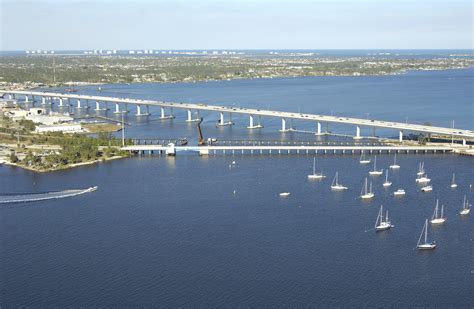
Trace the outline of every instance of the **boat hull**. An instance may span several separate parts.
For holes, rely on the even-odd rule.
[[[418,245],[417,248],[419,250],[432,250],[436,248],[436,244],[421,244],[423,245]]]

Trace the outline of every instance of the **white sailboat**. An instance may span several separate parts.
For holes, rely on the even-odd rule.
[[[343,185],[338,183],[338,172],[336,172],[335,176],[331,185],[331,189],[336,191],[347,190],[348,188],[344,186]]]
[[[455,182],[455,175],[453,172],[452,181],[450,187],[452,188],[456,188],[457,186],[457,184]]]
[[[428,242],[427,239],[428,229],[427,231],[428,225],[428,219],[426,219],[421,233],[417,244],[417,249],[422,250],[431,250],[436,248],[436,244],[433,240],[433,242]],[[424,240],[422,243],[423,234],[424,236]]]
[[[388,187],[392,185],[392,181],[391,183],[388,179],[388,169],[386,169],[386,176],[384,184],[383,182],[383,187]]]
[[[315,166],[316,162],[316,158],[313,158],[313,173],[308,175],[308,179],[322,179],[326,177],[322,172],[320,173],[316,173]]]
[[[390,220],[389,222],[388,214],[388,210],[386,211],[386,215],[384,219],[383,212],[383,206],[381,205],[376,221],[375,226],[375,230],[377,231],[381,231],[389,229],[392,227]]]
[[[444,208],[444,205],[441,206],[441,211],[439,216],[439,201],[437,198],[435,209],[431,219],[431,223],[434,224],[441,224],[445,222],[447,218],[443,217]]]
[[[433,189],[433,187],[429,185],[427,186],[425,186],[421,188],[421,191],[424,192],[431,192]]]
[[[369,175],[376,176],[381,175],[383,174],[383,170],[377,170],[376,167],[376,155],[374,158],[374,166],[373,170],[369,172]]]
[[[432,180],[429,178],[428,178],[426,174],[422,174],[424,175],[421,175],[416,178],[416,182],[419,183],[428,183]]]
[[[368,164],[372,161],[370,159],[366,159],[365,155],[365,151],[362,151],[360,159],[360,164]]]
[[[401,196],[406,194],[404,189],[399,189],[393,193],[395,196]]]
[[[466,200],[466,195],[464,195],[463,206],[463,207],[459,213],[461,215],[466,215],[470,213],[470,205],[467,199]]]
[[[396,152],[394,158],[394,163],[388,167],[391,169],[399,169],[400,167],[401,166],[396,163],[396,157],[397,159]]]
[[[278,196],[282,197],[286,197],[290,195],[290,192],[282,192],[278,194],[280,195]]]
[[[424,166],[424,162],[420,162],[419,164],[419,168],[417,174],[417,176],[423,176],[425,173]]]
[[[362,188],[360,198],[363,199],[370,199],[374,197],[374,193],[372,191],[372,182],[370,183],[370,187],[368,191],[368,181],[366,176],[364,184]]]

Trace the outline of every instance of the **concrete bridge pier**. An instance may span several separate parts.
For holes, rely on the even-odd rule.
[[[356,136],[353,137],[354,140],[358,140],[362,139],[361,135],[360,134],[360,127],[358,126],[356,126]]]
[[[115,109],[114,114],[118,114],[121,113],[120,106],[118,103],[115,103]]]
[[[467,146],[466,141],[466,139],[462,139],[462,144],[464,147]]]
[[[95,111],[104,111],[108,109],[104,107],[103,109],[100,105],[100,101],[96,101],[96,106]]]
[[[217,125],[220,126],[231,126],[233,125],[232,118],[232,113],[229,113],[229,121],[225,122],[224,113],[222,112],[220,112],[220,116],[219,121]]]
[[[319,136],[322,135],[321,128],[321,123],[319,122],[317,122],[317,130],[315,135]]]
[[[28,103],[29,102],[29,98],[28,95],[25,95],[25,100],[24,98],[25,103]]]
[[[280,132],[286,132],[290,131],[286,128],[286,120],[285,118],[281,118],[281,127]]]
[[[259,114],[259,118],[258,123],[257,125],[254,125],[254,117],[253,115],[249,115],[249,126],[246,128],[250,129],[263,128],[263,126],[261,124],[261,117]]]
[[[42,106],[46,105],[46,98],[45,97],[41,97],[41,105],[44,105]]]
[[[401,129],[399,132],[399,142],[403,142],[403,132]]]
[[[62,107],[64,106],[63,98],[59,97],[58,100],[59,98],[59,105],[57,106]]]
[[[163,107],[161,107],[161,116],[158,118],[163,119],[173,119],[174,117],[173,113],[173,109],[171,107],[170,110],[170,115],[168,116],[165,115],[165,108]]]
[[[143,112],[142,114],[141,109],[142,106],[140,105],[136,105],[137,111],[136,116],[146,116],[150,115],[148,111],[148,105],[146,106],[147,110],[144,114]]]
[[[200,120],[199,114],[199,110],[196,111],[196,118],[193,119],[192,115],[192,111],[193,110],[189,109],[187,111],[187,117],[186,122],[195,122]]]

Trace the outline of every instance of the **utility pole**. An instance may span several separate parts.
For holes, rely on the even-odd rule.
[[[124,118],[124,114],[122,111],[122,147],[126,146],[125,145],[125,131]]]
[[[53,84],[57,83],[56,82],[55,73],[55,56],[53,56]]]

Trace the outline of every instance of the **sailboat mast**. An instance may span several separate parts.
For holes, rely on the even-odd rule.
[[[315,158],[313,158],[313,175],[315,175]]]
[[[427,219],[425,222],[425,235],[424,242],[426,245],[427,241]]]

